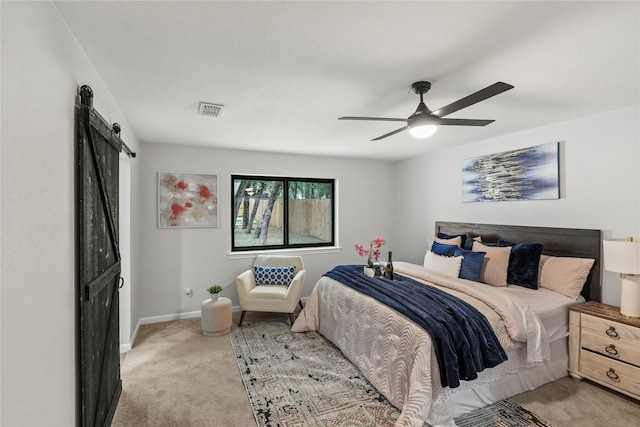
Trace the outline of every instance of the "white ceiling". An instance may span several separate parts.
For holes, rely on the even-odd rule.
[[[459,145],[640,103],[640,2],[580,2],[518,1],[330,2],[290,1],[246,2],[55,1],[56,7],[104,80],[140,141],[278,152],[395,159],[402,159],[443,147]],[[374,143],[369,140],[403,126],[392,122],[338,121],[339,116],[409,117],[418,105],[419,97],[410,90],[413,81],[430,80],[433,85],[424,102],[433,111],[500,80],[515,85],[514,89],[447,116],[453,118],[496,119],[486,127],[443,126],[428,140],[415,140],[406,131]],[[200,100],[225,105],[220,117],[213,119],[197,115]]]

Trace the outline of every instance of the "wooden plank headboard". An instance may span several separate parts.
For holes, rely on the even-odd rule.
[[[449,222],[437,221],[435,225],[435,233],[443,233],[451,235],[467,234],[473,237],[481,236],[483,242],[493,243],[501,239],[516,243],[539,243],[543,245],[543,254],[554,256],[566,256],[596,259],[582,292],[583,297],[588,300],[601,301],[601,245],[602,239],[601,230],[522,226]]]

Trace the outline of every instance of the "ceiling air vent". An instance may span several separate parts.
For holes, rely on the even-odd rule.
[[[223,105],[201,102],[199,106],[198,114],[203,116],[215,118],[219,116],[222,111]]]

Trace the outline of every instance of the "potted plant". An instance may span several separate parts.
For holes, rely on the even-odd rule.
[[[218,300],[219,296],[219,293],[224,289],[220,286],[216,285],[212,285],[206,290],[210,293],[211,299],[211,300],[215,301]]]

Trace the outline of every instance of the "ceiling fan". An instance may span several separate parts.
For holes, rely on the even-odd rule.
[[[379,140],[390,136],[408,129],[412,136],[423,139],[432,135],[437,129],[437,125],[474,126],[485,126],[495,121],[493,120],[464,119],[444,118],[444,117],[457,111],[494,96],[513,88],[514,86],[502,82],[498,82],[461,99],[437,110],[433,111],[428,109],[423,100],[423,95],[431,89],[431,82],[427,81],[420,81],[413,83],[412,88],[415,93],[420,95],[420,103],[414,113],[406,119],[398,118],[356,117],[350,116],[340,117],[339,120],[395,121],[406,122],[407,125],[393,131],[373,139],[372,141]]]

